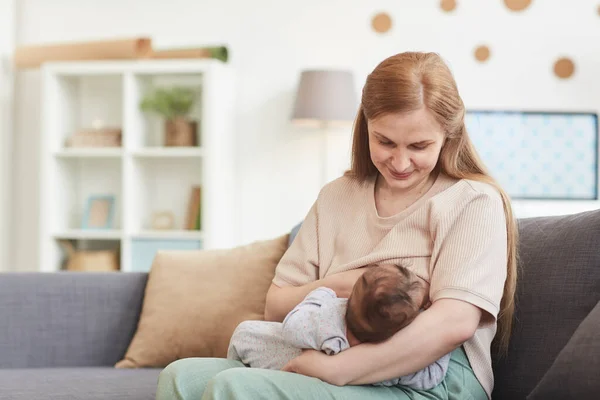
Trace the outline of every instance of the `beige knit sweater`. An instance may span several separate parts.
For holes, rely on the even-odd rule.
[[[493,387],[490,347],[497,328],[496,321],[507,270],[507,234],[502,201],[498,192],[488,184],[467,180],[454,180],[441,173],[429,191],[416,202],[398,214],[390,217],[380,217],[377,212],[374,195],[374,178],[362,184],[348,177],[342,177],[326,185],[306,217],[296,239],[278,264],[273,282],[279,286],[299,286],[332,274],[358,268],[375,262],[399,262],[430,283],[430,298],[432,302],[442,298],[460,299],[480,307],[484,312],[482,321],[474,336],[463,345],[476,376],[490,397]]]

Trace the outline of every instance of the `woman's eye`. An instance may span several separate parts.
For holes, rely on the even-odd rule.
[[[413,148],[417,150],[423,150],[427,148],[429,146],[427,145],[412,145]]]
[[[389,146],[393,144],[394,143],[386,141],[378,140],[378,143],[385,146]]]

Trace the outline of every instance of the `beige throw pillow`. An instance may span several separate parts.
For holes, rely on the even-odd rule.
[[[150,271],[138,328],[123,359],[116,364],[116,368],[164,367],[176,359],[191,357],[226,357],[230,338],[236,326],[244,320],[263,320],[266,294],[273,278],[276,266],[286,250],[289,234],[275,239],[255,242],[247,245],[225,250],[185,251],[163,251],[157,253]]]

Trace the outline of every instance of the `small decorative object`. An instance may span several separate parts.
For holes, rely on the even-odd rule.
[[[554,74],[560,78],[565,79],[570,78],[573,74],[575,70],[575,66],[572,60],[568,58],[564,57],[557,60],[554,65]]]
[[[111,229],[113,225],[114,209],[114,202],[115,204],[114,196],[110,195],[106,195],[102,196],[92,196],[88,199],[83,220],[82,229]]]
[[[174,223],[175,218],[173,213],[169,211],[159,211],[161,212],[156,212],[152,214],[152,221],[151,225],[152,229],[159,230],[166,230],[173,229],[175,224]]]
[[[531,2],[531,0],[504,0],[505,5],[511,10],[514,11],[521,11],[525,9],[530,6]]]
[[[388,13],[379,13],[373,17],[372,22],[372,27],[375,31],[379,33],[383,33],[388,32],[391,28],[392,24],[392,20]]]
[[[456,5],[456,0],[441,0],[440,5],[441,9],[446,12],[450,12],[454,10],[455,10],[457,3]]]
[[[67,139],[66,144],[67,147],[120,147],[122,142],[122,130],[119,128],[115,128],[105,127],[103,120],[97,119],[92,122],[92,127],[89,129],[81,129]]]
[[[165,146],[194,146],[199,145],[197,138],[197,122],[190,120],[188,116],[196,99],[196,94],[194,90],[190,88],[176,86],[169,88],[159,88],[146,96],[141,102],[140,107],[144,112],[151,112],[159,115],[165,119]]]
[[[115,271],[119,270],[119,252],[116,250],[76,250],[73,244],[69,241],[63,240],[65,241],[60,241],[61,246],[64,248],[67,254],[67,261],[64,269],[70,271]]]
[[[478,46],[475,51],[475,57],[478,61],[483,62],[487,61],[489,59],[490,55],[490,50],[488,46],[482,45],[483,46]]]

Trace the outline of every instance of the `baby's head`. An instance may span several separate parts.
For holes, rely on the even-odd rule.
[[[401,266],[392,264],[382,264],[366,271],[356,283],[349,298],[346,316],[347,327],[360,342],[379,342],[387,339],[407,325],[417,316],[426,296],[426,288],[419,278],[413,273]]]

